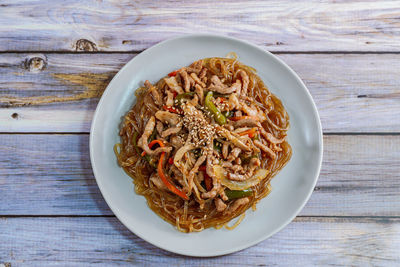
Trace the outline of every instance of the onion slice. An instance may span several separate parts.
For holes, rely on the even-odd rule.
[[[218,180],[220,180],[221,184],[232,190],[244,190],[256,185],[262,180],[266,178],[269,173],[269,171],[265,169],[258,169],[254,175],[250,178],[244,181],[233,181],[228,179],[226,171],[223,167],[219,165],[215,165],[214,167],[213,165],[215,175]]]

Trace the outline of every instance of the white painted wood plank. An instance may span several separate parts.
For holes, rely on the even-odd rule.
[[[103,54],[99,55],[77,54],[0,54],[0,132],[88,132],[98,99],[115,73],[135,55],[131,54]],[[400,67],[400,55],[386,54],[281,54],[277,55],[286,62],[297,72],[307,85],[319,109],[324,132],[400,132],[400,91],[399,87]],[[42,70],[37,69],[31,58],[44,58],[46,67]]]
[[[1,200],[0,215],[108,215],[112,214],[101,196],[92,173],[89,156],[88,135],[44,135],[16,134],[10,135],[0,134],[0,194]],[[320,177],[316,189],[301,215],[308,216],[400,216],[400,136],[385,136],[343,135],[333,136],[324,136],[324,159]],[[132,185],[132,195],[134,190]]]
[[[396,1],[323,1],[242,1],[232,1],[228,0],[218,1],[207,0],[201,1],[132,1],[128,0],[118,1],[107,0],[101,1],[83,1],[75,0],[59,1],[21,0],[17,2],[13,0],[3,0],[0,9],[0,40],[0,51],[136,51],[144,49],[168,38],[183,34],[204,32],[232,36],[255,43],[273,51],[400,51],[400,38],[399,21],[400,3]]]
[[[56,214],[85,215],[112,214],[104,200],[98,188],[91,169],[88,144],[89,142],[88,135],[0,135],[0,154],[2,158],[0,162],[0,214],[25,214],[48,215]]]
[[[400,132],[400,78],[400,55],[386,54],[373,54],[357,55],[353,54],[331,55],[318,54],[320,55],[278,55],[294,69],[303,80],[310,91],[319,111],[324,132]]]
[[[385,218],[370,219],[362,218],[355,219],[339,218],[298,218],[279,233],[251,248],[225,256],[210,258],[191,258],[178,255],[161,250],[151,245],[132,234],[115,217],[79,218],[61,218],[0,218],[0,263],[4,262],[11,263],[11,266],[56,266],[60,265],[99,266],[109,266],[113,265],[132,266],[268,266],[398,266],[400,259],[400,220]]]
[[[312,196],[301,214],[319,216],[317,215],[356,216],[372,215],[375,216],[400,216],[400,136],[389,136],[383,135],[375,136],[347,135],[345,136],[324,136],[324,148],[323,163],[319,180]]]
[[[0,131],[5,132],[89,132],[92,118],[100,96],[116,72],[134,56],[130,54],[94,55],[62,54],[2,54],[0,58],[0,123]]]

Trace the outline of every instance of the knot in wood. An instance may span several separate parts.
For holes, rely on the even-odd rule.
[[[26,58],[24,62],[24,67],[31,72],[37,72],[41,71],[46,68],[47,64],[47,58],[43,55],[31,55]]]
[[[98,51],[97,47],[95,43],[90,41],[86,39],[80,39],[76,41],[75,50],[78,51]]]

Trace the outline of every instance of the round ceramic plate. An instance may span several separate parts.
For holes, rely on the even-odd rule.
[[[275,56],[254,45],[232,38],[209,35],[189,35],[162,42],[148,49],[135,57],[120,70],[107,87],[97,107],[92,124],[90,139],[90,152],[92,167],[99,187],[108,205],[120,221],[136,235],[158,247],[176,253],[193,256],[214,256],[232,253],[256,244],[274,234],[288,224],[300,211],[311,195],[319,174],[322,157],[322,131],[316,107],[306,87],[297,75],[288,66]],[[280,98],[289,114],[291,127],[288,133],[288,141],[292,147],[293,153],[291,160],[272,180],[272,192],[258,204],[256,211],[248,210],[242,223],[233,230],[211,228],[198,233],[185,234],[178,231],[171,225],[163,220],[147,207],[145,198],[135,193],[131,178],[118,166],[113,150],[114,144],[120,141],[118,133],[121,119],[135,101],[134,91],[147,80],[154,83],[171,71],[187,65],[198,59],[210,57],[223,57],[230,52],[236,52],[241,62],[254,68],[272,93]]]

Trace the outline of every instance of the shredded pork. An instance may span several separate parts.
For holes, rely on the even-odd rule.
[[[263,164],[270,159],[276,159],[284,147],[286,133],[279,135],[267,130],[278,126],[265,127],[271,120],[267,119],[268,114],[249,95],[249,84],[254,90],[255,82],[250,83],[249,74],[243,69],[237,69],[228,76],[219,75],[215,70],[207,68],[203,60],[199,60],[187,67],[180,68],[161,80],[161,87],[153,86],[147,79],[144,84],[158,108],[148,120],[145,125],[140,137],[137,141],[137,146],[141,148],[150,160],[156,162],[161,153],[165,153],[164,168],[169,171],[165,175],[171,180],[171,184],[198,203],[200,211],[210,205],[214,205],[217,212],[229,216],[248,203],[252,197],[242,197],[235,199],[228,199],[229,189],[226,185],[226,179],[232,183],[245,183],[248,179],[252,178],[258,169],[263,168]],[[165,185],[157,170],[152,172],[148,181],[152,186],[160,190],[167,191],[171,189]],[[214,166],[220,166],[224,169],[226,177],[221,178],[221,174],[215,171]],[[209,91],[213,92],[211,103],[205,98]],[[148,148],[151,141],[153,148]],[[158,139],[153,141],[154,136]]]

